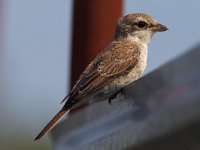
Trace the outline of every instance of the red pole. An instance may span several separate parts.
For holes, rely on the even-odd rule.
[[[71,85],[75,83],[81,73],[85,68],[95,57],[99,51],[103,48],[113,39],[115,27],[117,21],[122,14],[122,0],[74,0],[74,5],[73,28],[73,35],[72,52]]]

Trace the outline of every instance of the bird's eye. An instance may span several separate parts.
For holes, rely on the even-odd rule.
[[[145,28],[147,25],[147,23],[143,21],[139,21],[141,22],[137,22],[139,23],[137,24],[139,28]]]

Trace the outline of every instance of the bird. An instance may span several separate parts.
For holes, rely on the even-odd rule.
[[[34,140],[38,140],[52,129],[60,120],[63,116],[67,114],[72,110],[77,108],[84,104],[101,101],[103,99],[109,99],[109,101],[119,93],[123,87],[131,83],[140,78],[146,68],[147,62],[148,48],[148,44],[152,36],[157,32],[162,32],[168,30],[166,26],[159,23],[154,18],[149,15],[142,13],[133,13],[120,18],[119,19],[115,28],[115,32],[113,40],[104,48],[103,48],[95,58],[86,68],[79,77],[77,81],[67,96],[63,99],[64,105],[61,109],[36,137]]]

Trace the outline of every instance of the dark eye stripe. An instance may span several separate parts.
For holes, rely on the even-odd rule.
[[[147,25],[146,22],[142,21],[141,21],[139,22],[138,23],[138,27],[143,28]]]

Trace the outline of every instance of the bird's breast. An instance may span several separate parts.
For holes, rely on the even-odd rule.
[[[144,71],[146,67],[147,57],[148,52],[147,47],[147,45],[142,45],[140,50],[140,54],[138,58],[138,61],[135,67],[128,72],[129,73],[125,74],[113,81],[111,85],[115,86],[119,88],[120,88],[127,85],[128,84],[138,79],[139,78],[140,78]]]

